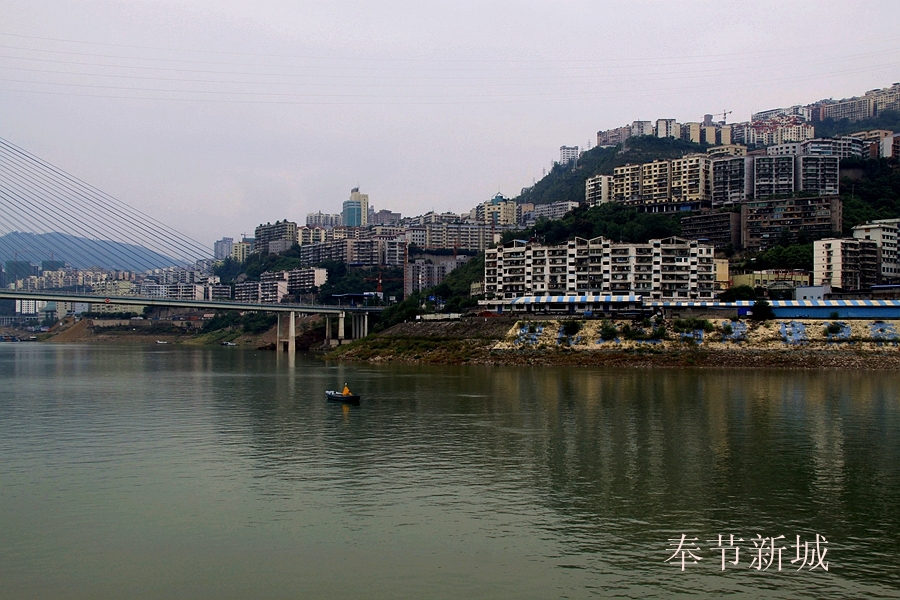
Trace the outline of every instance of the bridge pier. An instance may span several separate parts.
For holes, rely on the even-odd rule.
[[[283,330],[282,314],[280,311],[277,315],[276,338],[276,350],[279,352],[285,351],[290,355],[296,354],[296,313],[292,311],[288,313],[289,318],[285,321],[288,327],[286,334]]]
[[[296,313],[292,311],[289,314],[289,318],[288,347],[288,353],[292,358],[296,352]]]
[[[345,337],[345,312],[340,312],[338,316],[338,333],[337,331],[338,346],[342,343]]]

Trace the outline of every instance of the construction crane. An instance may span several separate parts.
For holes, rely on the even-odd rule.
[[[728,110],[730,111],[724,111],[721,113],[717,113],[713,116],[717,116],[721,115],[722,117],[722,124],[725,124],[727,119],[727,115],[731,114],[733,111]]]
[[[364,278],[364,281],[368,282],[373,281],[377,281],[376,291],[379,293],[383,293],[382,282],[385,281],[404,281],[405,283],[405,278],[382,278],[382,272],[379,268],[377,279],[376,277]]]

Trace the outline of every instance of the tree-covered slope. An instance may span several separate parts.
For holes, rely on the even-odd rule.
[[[516,198],[517,202],[540,204],[564,201],[581,202],[585,200],[585,180],[597,174],[612,174],[614,168],[625,164],[650,162],[656,159],[677,158],[687,154],[706,151],[707,146],[670,138],[659,138],[652,136],[638,136],[628,140],[626,144],[613,147],[598,147],[585,152],[579,159],[576,165],[555,165],[551,172]]]

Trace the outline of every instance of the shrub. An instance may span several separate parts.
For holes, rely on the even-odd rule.
[[[604,319],[601,324],[601,328],[600,333],[601,339],[606,340],[611,340],[616,338],[618,334],[618,330],[614,324]]]
[[[566,321],[563,325],[563,333],[568,336],[571,336],[576,334],[581,330],[582,324],[580,321],[573,321],[569,320],[571,321]]]
[[[775,318],[774,312],[771,307],[768,301],[764,299],[760,299],[755,302],[752,309],[752,319],[758,321],[762,321],[771,320]]]
[[[831,322],[826,328],[826,334],[838,334],[842,332],[842,325],[836,322]]]

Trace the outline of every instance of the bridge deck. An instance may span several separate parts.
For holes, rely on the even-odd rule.
[[[383,307],[321,305],[285,304],[264,304],[223,301],[193,300],[179,300],[130,296],[103,296],[73,293],[57,293],[45,291],[37,292],[27,292],[15,290],[0,289],[0,299],[70,302],[100,304],[105,303],[135,306],[149,306],[191,308],[206,310],[226,310],[324,314],[338,315],[342,313],[365,313],[382,312]]]

